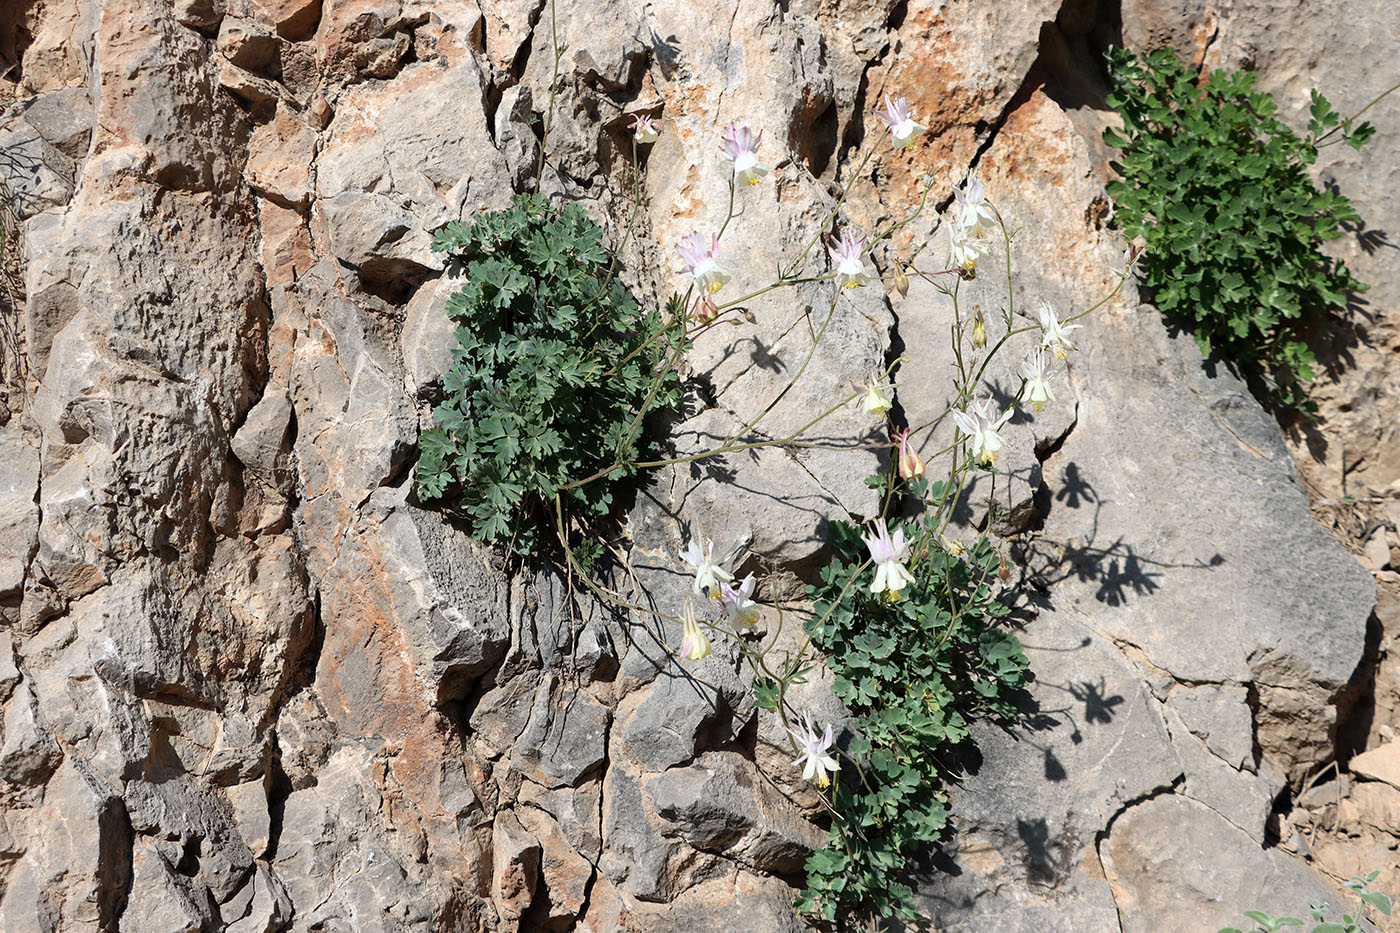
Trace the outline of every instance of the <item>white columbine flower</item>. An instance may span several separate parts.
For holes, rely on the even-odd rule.
[[[843,232],[841,237],[834,246],[827,246],[831,262],[837,266],[837,280],[840,285],[853,288],[862,285],[871,278],[864,265],[862,255],[866,241],[865,238],[854,238],[848,230]]]
[[[964,226],[960,217],[954,216],[947,224],[950,246],[950,268],[959,269],[975,268],[978,260],[990,252],[990,244],[987,239],[974,235]]]
[[[741,582],[737,589],[727,583],[721,584],[721,602],[726,611],[728,621],[731,627],[736,629],[750,627],[758,621],[759,615],[758,605],[752,598],[757,582],[751,572]]]
[[[909,557],[909,549],[902,528],[896,530],[891,538],[884,519],[880,518],[872,523],[873,535],[863,539],[876,566],[876,575],[870,591],[873,595],[888,591],[890,599],[898,599],[903,587],[915,580],[904,565]]]
[[[747,126],[737,127],[731,124],[724,134],[723,141],[724,154],[734,165],[734,175],[736,183],[751,185],[757,184],[759,177],[769,172],[770,168],[759,161],[756,154],[762,135],[761,131],[755,136]]]
[[[812,722],[810,711],[804,715],[804,721],[798,729],[789,728],[790,735],[803,751],[794,761],[794,765],[806,764],[802,774],[804,780],[815,780],[818,785],[824,788],[830,785],[830,773],[839,770],[839,763],[829,754],[834,744],[833,729],[829,723],[826,727],[824,733],[818,734]]]
[[[733,582],[733,575],[722,567],[723,560],[715,561],[713,556],[714,540],[706,540],[703,551],[698,536],[688,543],[687,548],[678,555],[695,570],[694,593],[699,594],[708,588],[712,597],[718,597],[720,593],[720,583]]]
[[[1021,362],[1020,371],[1026,382],[1026,400],[1034,404],[1036,412],[1043,410],[1045,403],[1055,401],[1055,395],[1049,383],[1054,374],[1054,358],[1046,354],[1043,347],[1036,347],[1028,359]]]
[[[710,653],[711,649],[710,643],[696,620],[691,599],[687,596],[683,602],[682,627],[683,634],[680,649],[680,656],[691,661],[700,661]]]
[[[962,189],[954,187],[954,194],[958,204],[958,215],[962,225],[969,235],[975,238],[984,237],[995,229],[996,219],[986,199],[985,187],[974,171]]]
[[[638,144],[649,144],[659,138],[660,129],[652,115],[639,113],[633,115],[633,121],[630,127],[633,131],[634,139]]]
[[[1041,346],[1052,351],[1056,358],[1062,359],[1076,347],[1068,336],[1069,332],[1082,326],[1078,324],[1061,325],[1053,307],[1047,300],[1042,298],[1040,302],[1040,321],[1043,334]]]
[[[958,429],[972,438],[972,457],[986,466],[994,463],[999,450],[1004,446],[1004,442],[997,432],[1013,414],[1014,409],[1009,409],[997,417],[992,398],[985,398],[970,407],[967,411],[954,411],[953,416]]]
[[[703,292],[715,293],[731,279],[730,271],[719,265],[716,258],[719,250],[717,237],[712,236],[708,245],[700,232],[695,232],[684,238],[676,248],[685,263],[687,272],[691,274],[697,287]]]
[[[877,111],[877,116],[890,128],[893,142],[897,147],[907,149],[914,147],[917,137],[925,132],[927,128],[912,120],[906,97],[891,98],[890,93],[884,95],[885,108],[884,112]]]
[[[856,387],[864,390],[861,399],[861,407],[864,412],[881,418],[892,409],[893,404],[890,394],[890,386],[882,382],[876,375],[872,375],[870,381],[864,387]]]

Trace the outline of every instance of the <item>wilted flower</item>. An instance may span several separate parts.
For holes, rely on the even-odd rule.
[[[653,142],[659,137],[660,129],[651,115],[638,113],[633,115],[633,123],[629,126],[633,130],[634,140],[640,144],[649,144]]]
[[[843,232],[841,237],[834,246],[828,245],[828,250],[831,260],[837,267],[837,282],[846,287],[857,287],[865,283],[871,277],[865,268],[862,257],[866,238],[854,238],[848,230]]]
[[[910,431],[907,429],[891,433],[891,438],[897,448],[898,453],[897,457],[898,471],[901,478],[906,480],[925,474],[926,469],[924,461],[914,449],[910,441]]]
[[[710,291],[702,291],[695,305],[692,316],[694,321],[699,324],[709,323],[717,318],[719,314],[719,309]]]
[[[1013,414],[1014,409],[1009,409],[997,417],[992,399],[986,398],[974,404],[966,411],[954,411],[953,416],[958,429],[972,438],[972,457],[984,465],[993,464],[1000,449],[1004,446],[1004,442],[997,432]]]
[[[700,661],[711,652],[711,644],[696,620],[691,599],[687,596],[683,601],[682,628],[683,633],[680,648],[680,655],[684,658],[691,661]]]
[[[995,227],[996,220],[986,199],[984,186],[974,171],[963,188],[954,188],[954,194],[958,204],[958,218],[970,237],[980,238],[992,231]]]
[[[964,545],[946,536],[946,534],[940,534],[939,543],[943,550],[955,557],[960,557],[965,553],[966,549]]]
[[[1036,411],[1041,411],[1046,403],[1055,401],[1055,395],[1049,383],[1054,371],[1054,358],[1046,355],[1043,347],[1036,347],[1028,359],[1022,362],[1020,371],[1026,382],[1026,400],[1034,404]]]
[[[1138,243],[1130,242],[1124,253],[1125,269],[1124,275],[1130,274],[1134,269],[1138,262],[1146,252],[1147,247]]]
[[[890,93],[884,95],[885,108],[884,112],[877,111],[877,116],[890,128],[894,144],[898,147],[907,149],[914,147],[917,137],[925,132],[927,128],[912,120],[906,97],[891,98]]]
[[[829,774],[839,770],[839,763],[829,754],[834,744],[833,730],[831,724],[827,725],[823,733],[820,734],[816,731],[809,712],[804,715],[804,720],[799,729],[789,728],[790,735],[803,751],[794,761],[794,765],[806,764],[802,774],[804,780],[815,780],[818,785],[824,788],[830,784]]]
[[[713,556],[714,540],[706,540],[703,550],[698,536],[690,541],[685,549],[678,555],[695,570],[694,592],[698,594],[707,589],[714,598],[720,594],[720,583],[733,582],[733,575],[722,567],[723,559],[716,561]]]
[[[915,580],[904,565],[910,555],[902,528],[896,530],[891,538],[884,519],[880,518],[872,522],[873,536],[862,536],[876,567],[876,575],[870,591],[873,595],[888,591],[891,599],[898,599],[903,587]]]
[[[734,628],[746,628],[755,624],[759,617],[758,604],[751,599],[757,583],[751,572],[741,582],[737,589],[727,583],[721,584],[721,602],[726,611],[729,624]]]
[[[985,348],[987,341],[987,327],[985,317],[979,307],[975,313],[972,322],[972,344],[975,349],[980,349]]]
[[[1041,346],[1052,351],[1056,358],[1062,359],[1076,347],[1067,336],[1069,332],[1082,326],[1078,324],[1061,325],[1053,307],[1047,300],[1042,298],[1040,302],[1040,321],[1043,334]]]
[[[950,244],[950,267],[958,269],[975,269],[978,259],[990,252],[990,243],[983,237],[972,235],[957,217],[947,224]]]
[[[704,292],[715,293],[732,278],[729,271],[717,263],[717,257],[719,249],[717,237],[712,236],[708,245],[700,232],[695,232],[684,238],[676,249],[686,264],[686,271],[692,275],[696,285]]]
[[[731,124],[724,134],[723,146],[725,157],[734,163],[734,175],[736,183],[755,185],[760,177],[771,170],[758,160],[756,153],[762,137],[761,131],[755,136],[747,126],[737,127]]]
[[[890,394],[890,386],[881,381],[878,376],[872,375],[870,382],[863,387],[863,394],[861,398],[861,407],[863,411],[881,418],[892,408],[893,404]]]

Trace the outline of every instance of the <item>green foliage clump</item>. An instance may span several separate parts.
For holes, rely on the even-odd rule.
[[[1370,886],[1380,874],[1373,871],[1363,878],[1354,878],[1343,887],[1359,895],[1359,908],[1355,914],[1343,913],[1340,923],[1328,919],[1327,905],[1315,900],[1310,902],[1310,915],[1315,924],[1309,933],[1363,933],[1369,926],[1364,926],[1364,914],[1368,907],[1373,908],[1387,917],[1391,915],[1392,903],[1388,896],[1371,890]],[[1262,911],[1250,910],[1243,913],[1256,924],[1247,933],[1275,933],[1289,927],[1303,927],[1305,922],[1297,918],[1284,916],[1274,917]],[[1246,933],[1237,928],[1223,928],[1219,933]]]
[[[820,585],[808,588],[816,610],[807,630],[835,673],[833,690],[857,719],[860,734],[847,751],[860,773],[845,769],[832,798],[835,815],[828,847],[813,854],[807,862],[807,885],[798,906],[832,918],[844,911],[914,919],[911,888],[899,879],[911,856],[943,835],[948,815],[937,762],[968,737],[968,723],[975,714],[1007,719],[1015,715],[1014,696],[1026,683],[1028,663],[1017,637],[997,626],[1010,610],[994,598],[999,557],[984,540],[960,558],[935,545],[938,522],[930,516],[903,526],[914,538],[910,568],[916,579],[895,602],[869,592],[874,573],[858,528],[845,522],[831,525],[830,538],[836,556],[822,571]]]
[[[678,405],[681,394],[671,358],[684,334],[680,327],[668,326],[657,311],[644,311],[615,277],[601,229],[574,203],[560,209],[538,195],[518,195],[510,209],[482,214],[469,222],[452,222],[435,233],[433,249],[450,253],[449,269],[464,276],[465,286],[447,301],[447,312],[458,324],[452,365],[444,377],[445,397],[434,411],[435,428],[422,433],[416,479],[420,498],[447,502],[467,518],[475,535],[485,540],[508,539],[516,553],[529,554],[536,548],[539,524],[553,522],[555,493],[583,521],[608,515],[618,482],[631,473],[642,452],[642,419],[650,412]],[[591,483],[568,485],[603,473]]]
[[[1114,89],[1107,99],[1123,118],[1123,131],[1106,130],[1104,140],[1123,152],[1114,167],[1123,177],[1107,186],[1125,235],[1144,238],[1149,249],[1140,266],[1141,279],[1169,320],[1193,333],[1201,349],[1251,367],[1270,381],[1275,399],[1286,407],[1311,411],[1301,385],[1312,378],[1315,358],[1304,337],[1305,327],[1346,306],[1348,294],[1365,290],[1343,263],[1320,252],[1323,242],[1343,236],[1339,225],[1360,220],[1346,196],[1317,189],[1307,174],[1323,140],[1341,130],[1341,140],[1358,149],[1373,135],[1371,124],[1345,124],[1323,96],[1313,90],[1308,137],[1301,138],[1274,116],[1278,106],[1270,94],[1255,91],[1256,77],[1251,73],[1215,71],[1203,83],[1166,48],[1141,57],[1117,47],[1107,53]]]

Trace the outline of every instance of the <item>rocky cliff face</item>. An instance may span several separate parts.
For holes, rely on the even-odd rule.
[[[679,668],[639,618],[613,611],[550,569],[513,572],[410,493],[417,432],[429,421],[452,343],[441,263],[426,247],[433,227],[505,203],[533,174],[557,31],[564,50],[545,187],[579,201],[621,242],[634,185],[643,197],[623,260],[630,286],[653,302],[667,294],[676,239],[723,219],[727,192],[713,155],[721,128],[736,117],[766,129],[775,178],[753,193],[725,248],[759,276],[816,232],[867,138],[878,95],[898,89],[931,127],[923,148],[882,161],[856,188],[849,217],[868,229],[903,212],[923,175],[947,189],[975,165],[1022,234],[1018,305],[1044,294],[1069,308],[1105,291],[1122,246],[1106,223],[1093,51],[1117,30],[1138,45],[1165,38],[1230,63],[1253,60],[1293,106],[1303,52],[1243,15],[1124,2],[1121,15],[1075,3],[558,4],[443,0],[25,0],[0,11],[0,60],[13,100],[0,118],[0,172],[9,206],[0,429],[0,928],[25,930],[801,930],[789,885],[822,835],[775,726],[758,715],[733,655]],[[1334,752],[1338,710],[1352,707],[1374,598],[1370,577],[1312,521],[1283,436],[1246,392],[1126,292],[1087,328],[1066,404],[1023,422],[1002,531],[1022,566],[1023,635],[1037,675],[1020,729],[986,730],[955,798],[959,836],[922,881],[920,906],[947,929],[1157,930],[1166,916],[1200,929],[1324,883],[1268,842],[1276,797]],[[687,587],[674,556],[691,526],[747,541],[754,554],[787,575],[809,572],[823,519],[870,513],[872,453],[766,452],[725,462],[725,482],[685,466],[659,470],[635,499],[625,548],[638,598],[668,607]],[[894,354],[907,356],[897,390],[906,411],[944,402],[941,295],[915,287],[903,300],[871,286],[842,301],[832,334],[764,430],[782,437]],[[737,430],[807,354],[804,307],[832,300],[821,283],[755,300],[753,328],[706,338],[689,361],[703,390],[672,435],[681,452]],[[1331,167],[1368,216],[1400,196],[1379,184],[1395,130],[1384,128],[1363,159]],[[1377,308],[1394,299],[1393,250],[1353,257]],[[1380,483],[1396,454],[1391,424],[1341,472]],[[648,107],[659,113],[664,135],[634,167],[623,112]],[[862,438],[868,427],[853,413],[829,421],[833,437]],[[1356,61],[1329,53],[1327,77],[1358,76]],[[830,692],[814,681],[808,702],[839,716]],[[1369,417],[1393,403],[1372,375]],[[1301,26],[1284,31],[1314,51],[1330,47]],[[926,218],[900,244],[913,251],[933,229]]]

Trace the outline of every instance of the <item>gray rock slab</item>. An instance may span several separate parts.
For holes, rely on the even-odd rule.
[[[1155,797],[1128,810],[1116,821],[1100,849],[1109,882],[1113,887],[1123,933],[1144,933],[1159,930],[1165,917],[1178,929],[1215,930],[1228,925],[1244,925],[1243,910],[1260,909],[1279,915],[1306,916],[1309,899],[1339,903],[1327,884],[1302,863],[1276,849],[1261,849],[1257,841],[1203,804],[1172,794]]]

